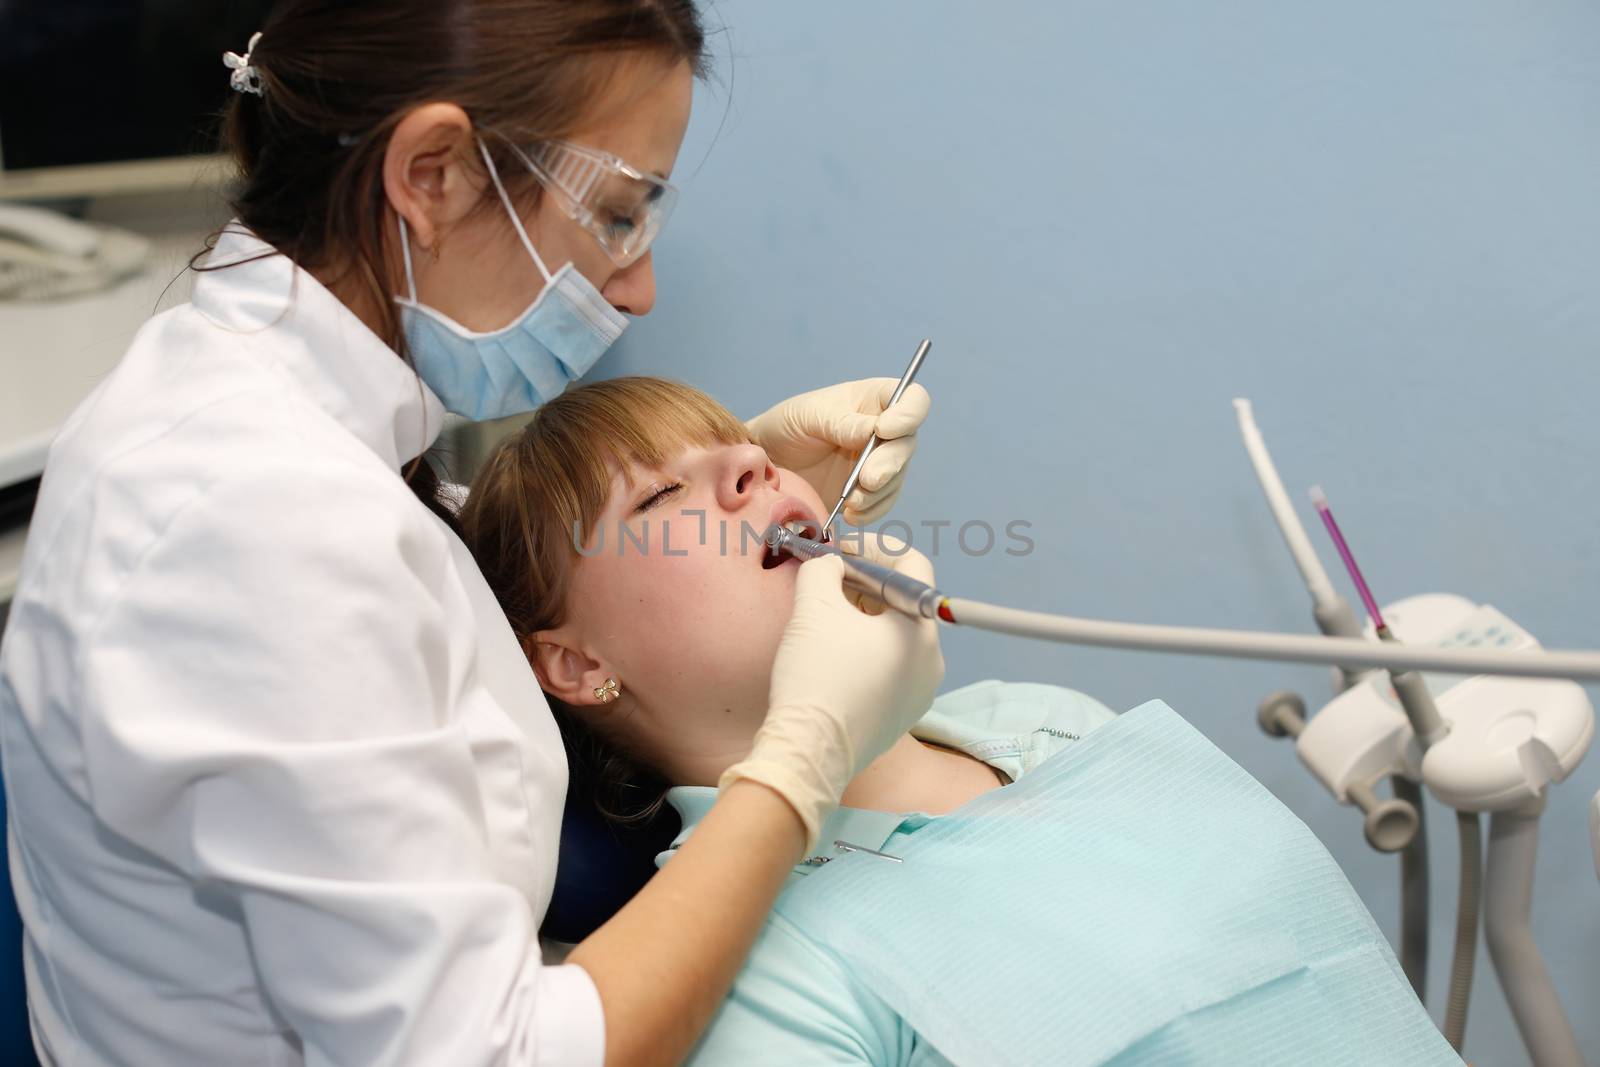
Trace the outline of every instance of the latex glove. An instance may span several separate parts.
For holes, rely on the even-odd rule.
[[[875,432],[883,440],[870,457],[841,515],[846,524],[867,524],[887,513],[900,491],[908,462],[916,446],[916,432],[928,414],[931,400],[926,389],[914,382],[892,408],[885,409],[899,379],[871,378],[825,387],[784,401],[745,424],[775,465],[795,471],[817,491],[827,509],[832,509],[859,454]]]
[[[722,774],[719,789],[742,777],[761,783],[782,795],[798,813],[807,831],[807,856],[813,853],[823,824],[856,772],[887,751],[928,709],[945,672],[936,622],[891,611],[867,615],[848,600],[842,586],[844,563],[837,555],[829,554],[800,564],[793,611],[774,660],[767,718],[757,734],[750,755]],[[866,538],[861,554],[932,585],[934,568],[925,556],[911,549],[897,558],[883,552],[874,538]]]

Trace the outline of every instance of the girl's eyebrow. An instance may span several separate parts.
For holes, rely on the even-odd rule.
[[[662,472],[654,468],[637,461],[630,461],[626,468],[621,471],[624,491],[630,493],[641,485],[661,476]]]
[[[630,499],[635,488],[635,484],[627,471],[615,471],[606,492],[606,496],[598,513],[598,517],[605,517],[620,509],[624,515],[631,511]]]
[[[620,478],[623,488],[630,489],[638,483],[636,476],[642,472],[648,474],[648,469],[639,459],[631,457],[626,458],[613,455],[609,460],[607,464],[611,471],[613,482]]]

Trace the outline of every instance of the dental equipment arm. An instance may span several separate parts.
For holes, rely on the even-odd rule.
[[[940,605],[939,616],[952,623],[1066,643],[1232,657],[1399,670],[1423,670],[1455,673],[1600,680],[1600,653],[1575,651],[1490,652],[1473,649],[1396,646],[1349,638],[1302,636],[1258,632],[1122,623],[1017,610],[965,599],[948,598]]]
[[[1418,670],[1600,681],[1600,653],[1581,651],[1494,651],[1472,648],[1413,647],[1344,637],[1320,637],[1246,631],[1125,623],[1020,610],[947,595],[933,587],[863,559],[840,552],[836,546],[805,538],[780,525],[765,531],[769,551],[786,551],[804,560],[830,552],[840,554],[845,562],[847,583],[910,616],[941,619],[947,623],[1072,644],[1394,670]]]
[[[1426,811],[1420,785],[1402,773],[1392,773],[1393,801],[1381,802],[1371,790],[1377,779],[1351,788],[1350,797],[1364,810],[1367,839],[1380,851],[1399,851],[1402,901],[1399,955],[1401,964],[1419,999],[1426,1001],[1427,961],[1429,957],[1429,872]],[[1334,590],[1292,506],[1257,425],[1250,400],[1238,397],[1234,402],[1243,442],[1269,507],[1313,600],[1313,617],[1319,629],[1328,636],[1364,637],[1349,603]],[[1428,716],[1419,699],[1420,675],[1413,671],[1393,675],[1405,680],[1398,693],[1413,723]],[[1349,690],[1360,681],[1360,672],[1341,665],[1337,671],[1340,689]],[[1458,979],[1471,977],[1458,956],[1452,975],[1452,994],[1459,988]],[[1461,823],[1463,849],[1467,849],[1467,827]],[[1464,1020],[1464,1012],[1451,1015]],[[1331,513],[1324,520],[1332,526]],[[1469,887],[1463,882],[1464,899]]]
[[[1597,877],[1600,877],[1600,792],[1597,792],[1591,804],[1589,814],[1589,821],[1591,840],[1594,853],[1595,865]]]
[[[1460,866],[1457,919],[1443,1034],[1458,1053],[1464,1042],[1476,954],[1482,889],[1481,822],[1477,811],[1456,810]],[[1410,670],[1389,672],[1391,686],[1411,724],[1415,743],[1424,751],[1445,739],[1449,730],[1421,673]],[[1333,514],[1321,486],[1311,488],[1311,498],[1359,594],[1378,637],[1385,642],[1400,643],[1388,625]],[[1426,947],[1426,902],[1407,900],[1402,923],[1402,951],[1411,950],[1410,958],[1402,957],[1402,964],[1415,985],[1419,998],[1424,998]],[[1422,892],[1422,885],[1407,881],[1418,874],[1426,854],[1420,792],[1405,774],[1395,775],[1396,797],[1404,793],[1418,814],[1417,834],[1402,854],[1402,891]],[[1413,923],[1418,917],[1424,920],[1420,930]],[[1411,871],[1404,861],[1414,859]]]
[[[1489,821],[1489,839],[1484,892],[1484,932],[1490,956],[1521,1036],[1533,1062],[1541,1067],[1584,1067],[1586,1062],[1534,939],[1530,919],[1538,837],[1538,820],[1546,804],[1546,796],[1537,797],[1518,809],[1492,812]]]
[[[1313,601],[1313,617],[1324,635],[1358,638],[1363,635],[1349,602],[1335,591],[1295,512],[1253,417],[1251,401],[1240,397],[1232,401],[1237,413],[1242,439],[1269,507]],[[1353,684],[1354,678],[1345,671],[1345,685]]]
[[[1268,734],[1294,734],[1299,757],[1339,798],[1358,804],[1366,814],[1367,839],[1380,851],[1400,850],[1402,894],[1400,962],[1419,999],[1425,1000],[1429,901],[1423,783],[1455,811],[1460,844],[1459,900],[1443,1034],[1456,1051],[1463,1049],[1481,915],[1485,919],[1491,957],[1525,1045],[1541,1067],[1581,1067],[1583,1059],[1528,924],[1538,820],[1550,782],[1565,778],[1581,758],[1593,727],[1592,708],[1575,683],[1478,678],[1432,679],[1450,703],[1450,717],[1443,715],[1428,681],[1415,669],[1390,669],[1388,686],[1357,686],[1353,671],[1343,670],[1343,692],[1308,725],[1299,698],[1281,692],[1269,697],[1257,714]],[[1449,597],[1415,597],[1394,606],[1424,643],[1537,647],[1533,639],[1485,606],[1454,620],[1441,617]],[[1272,509],[1315,597],[1316,577],[1325,581],[1282,491],[1246,401],[1236,400],[1242,434]],[[1397,643],[1319,487],[1311,489],[1312,500],[1383,643]],[[1409,737],[1396,730],[1382,692],[1388,687],[1410,725]],[[1491,811],[1487,881],[1484,874],[1480,811]],[[1383,776],[1392,778],[1395,800],[1379,804],[1371,786]],[[1503,727],[1514,720],[1518,733],[1509,739]],[[1371,726],[1386,735],[1373,745]]]
[[[1443,739],[1447,729],[1420,674],[1413,670],[1401,671],[1390,670],[1391,682],[1419,742],[1425,747]],[[1393,643],[1399,642],[1384,621],[1381,611],[1330,508],[1325,494],[1320,486],[1314,486],[1309,494],[1361,599],[1380,640]]]

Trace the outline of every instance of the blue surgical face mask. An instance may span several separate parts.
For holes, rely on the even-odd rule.
[[[546,283],[532,304],[504,328],[484,333],[470,330],[440,312],[417,302],[408,231],[403,215],[400,219],[400,235],[409,297],[396,297],[412,361],[419,376],[438,396],[447,410],[473,420],[486,420],[532,411],[589,370],[624,330],[628,322],[570,262],[552,275],[534,248],[481,140],[478,146],[498,194],[516,232]]]

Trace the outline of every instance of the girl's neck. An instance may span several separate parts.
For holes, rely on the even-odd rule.
[[[933,815],[945,814],[958,808],[977,796],[1001,785],[994,770],[983,762],[955,751],[926,745],[908,734],[899,739],[890,750],[856,775],[845,791],[841,802],[843,806],[890,812],[923,812]]]

